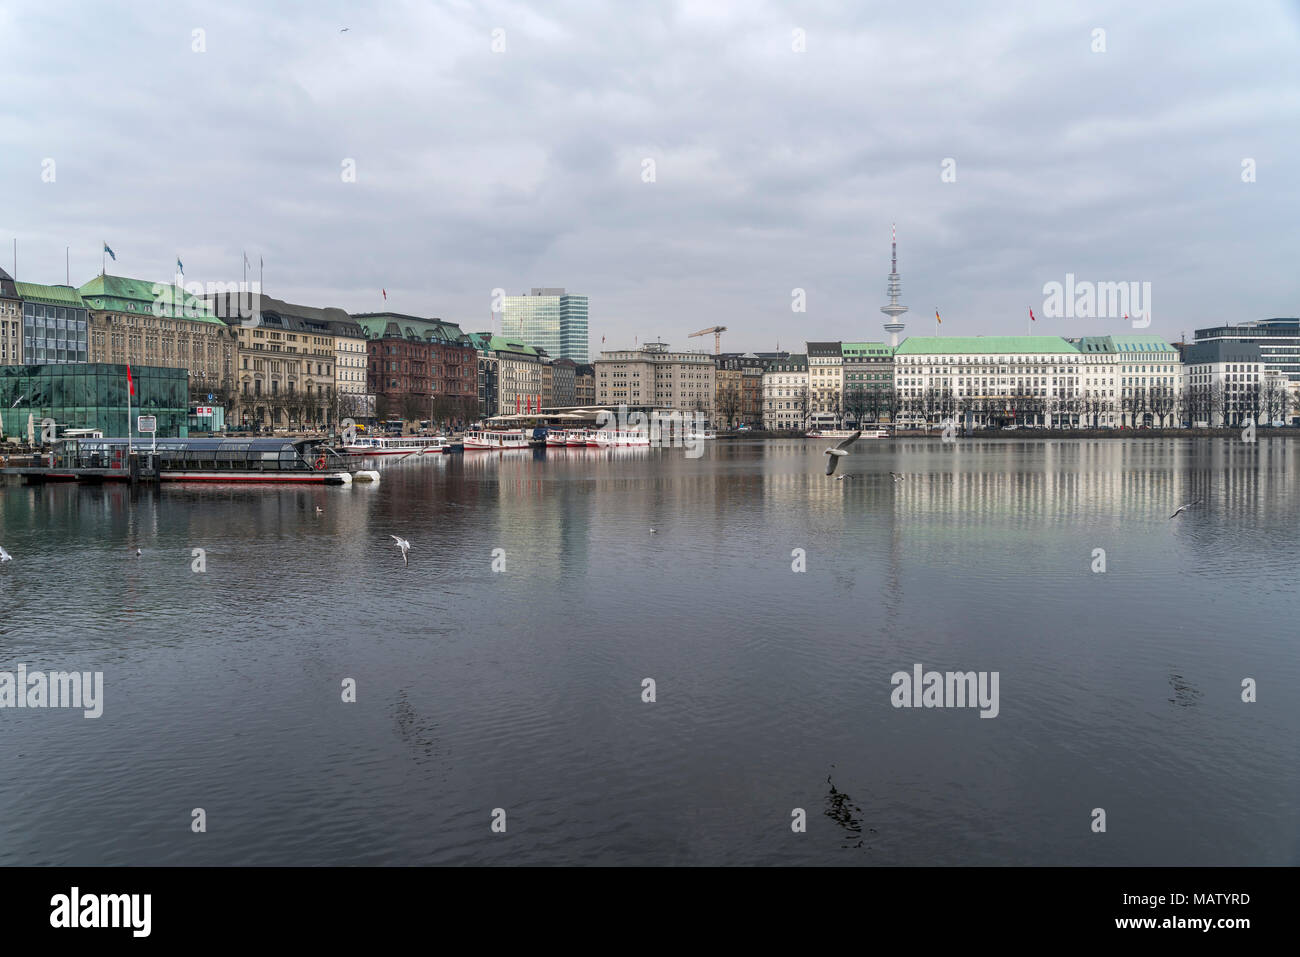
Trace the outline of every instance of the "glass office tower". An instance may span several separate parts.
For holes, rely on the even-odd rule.
[[[543,349],[551,359],[568,358],[578,363],[587,363],[589,359],[588,328],[588,297],[567,294],[563,288],[533,288],[528,295],[505,297],[503,304],[502,337]]]

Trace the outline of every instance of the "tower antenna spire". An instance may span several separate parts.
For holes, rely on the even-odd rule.
[[[889,335],[891,348],[897,348],[900,336],[906,328],[900,317],[908,311],[907,307],[900,303],[901,289],[901,278],[897,268],[896,224],[891,224],[891,271],[888,277],[887,293],[889,297],[889,303],[880,309],[890,319],[882,326]]]

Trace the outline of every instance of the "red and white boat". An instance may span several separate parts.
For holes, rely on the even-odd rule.
[[[469,431],[464,434],[463,443],[465,451],[478,450],[493,450],[500,451],[530,448],[528,433],[518,430],[491,430],[483,429]]]
[[[567,444],[567,431],[560,429],[549,429],[546,436],[545,443],[547,447],[565,447]]]
[[[566,432],[566,445],[570,447],[584,447],[588,445],[589,441],[590,430],[586,429],[573,429]]]

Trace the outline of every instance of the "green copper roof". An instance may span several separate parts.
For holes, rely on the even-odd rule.
[[[226,325],[214,312],[211,304],[198,295],[190,294],[170,283],[155,283],[149,281],[101,274],[83,285],[78,291],[86,306],[92,310],[147,315],[153,315]]]
[[[436,318],[425,318],[393,313],[368,313],[364,314],[354,314],[350,317],[363,328],[370,339],[390,335],[399,335],[403,337],[428,341],[457,343],[465,341],[465,334],[457,324]]]
[[[57,285],[48,285],[16,281],[14,285],[18,294],[21,299],[81,308],[86,308],[86,304],[82,299],[77,290],[69,286]]]
[[[964,354],[1011,354],[1078,353],[1076,347],[1059,336],[1038,336],[921,337],[909,337],[901,343],[895,354],[900,355]]]
[[[1137,334],[1139,335],[1113,335],[1109,337],[1112,341],[1117,352],[1175,352],[1172,346],[1161,338],[1154,336]]]
[[[841,342],[841,348],[842,356],[854,355],[885,356],[892,355],[892,349],[884,343],[868,341],[869,342]]]

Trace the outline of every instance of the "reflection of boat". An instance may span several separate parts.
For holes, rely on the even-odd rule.
[[[706,429],[702,430],[692,430],[688,432],[686,438],[691,441],[706,440],[711,440],[716,439],[716,432],[711,429]]]
[[[467,452],[473,450],[501,450],[524,449],[529,448],[529,435],[525,432],[516,430],[512,431],[492,430],[483,429],[467,431],[464,437],[464,447]]]
[[[340,448],[341,454],[353,456],[374,456],[422,454],[440,454],[448,450],[450,442],[445,436],[409,436],[407,437],[359,437]]]

